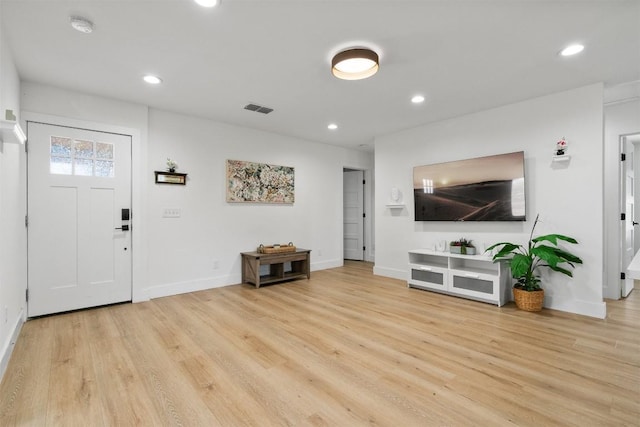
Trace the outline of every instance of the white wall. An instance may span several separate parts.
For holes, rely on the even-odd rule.
[[[26,232],[24,222],[26,210],[26,156],[22,145],[11,143],[0,143],[0,379],[4,372],[16,337],[24,320],[26,279]],[[12,109],[19,120],[20,106],[20,82],[10,50],[0,26],[0,116],[4,118],[5,109]]]
[[[149,163],[152,170],[164,170],[166,159],[170,157],[178,162],[180,172],[188,173],[187,186],[149,184],[149,234],[149,286],[146,292],[151,297],[236,283],[241,281],[240,252],[254,250],[261,243],[293,242],[296,246],[312,249],[311,270],[342,266],[342,173],[343,167],[372,168],[372,155],[336,147],[157,110],[149,110]],[[295,203],[291,205],[272,205],[227,203],[225,199],[225,168],[227,159],[242,160],[290,166],[295,168]],[[164,208],[177,208],[181,210],[181,218],[162,218]]]
[[[133,134],[133,190],[132,227],[134,268],[133,283],[133,300],[137,301],[194,290],[239,283],[241,275],[239,252],[255,249],[259,243],[292,242],[301,247],[312,249],[312,270],[342,265],[342,168],[348,167],[372,170],[373,160],[370,154],[148,108],[144,106],[69,91],[33,83],[23,83],[22,107],[25,117],[44,121],[48,115],[69,124],[93,127]],[[225,200],[225,159],[236,159],[291,166],[295,168],[296,201],[294,205],[248,205],[228,204]],[[164,170],[167,157],[177,160],[180,171],[189,173],[187,186],[156,185],[153,170]],[[183,215],[179,218],[162,218],[163,208],[180,208]]]
[[[621,294],[621,284],[620,275],[621,269],[620,260],[621,243],[622,237],[620,231],[621,196],[620,191],[620,154],[619,139],[620,135],[640,132],[640,82],[635,82],[628,84],[620,85],[607,91],[605,99],[606,105],[604,112],[604,159],[605,163],[604,174],[604,188],[606,189],[604,198],[605,214],[605,269],[604,298],[619,299]],[[640,241],[640,234],[636,233],[636,239]],[[636,213],[636,219],[640,217]]]
[[[540,214],[541,222],[536,230],[536,234],[559,233],[575,237],[581,244],[570,249],[584,260],[584,264],[576,269],[573,280],[561,274],[550,275],[545,281],[545,307],[604,318],[606,309],[602,295],[603,259],[603,85],[596,85],[551,95],[424,126],[377,138],[375,144],[376,216],[375,220],[376,248],[375,274],[407,279],[407,251],[416,248],[433,248],[438,239],[450,241],[462,237],[473,239],[480,248],[501,241],[526,241],[536,214]],[[517,151],[525,151],[525,163],[528,221],[523,223],[487,222],[472,223],[438,222],[415,222],[413,210],[412,173],[415,166]],[[569,143],[570,164],[560,165],[551,163],[556,141],[565,136]],[[399,187],[405,196],[406,208],[399,212],[385,208],[391,187]]]

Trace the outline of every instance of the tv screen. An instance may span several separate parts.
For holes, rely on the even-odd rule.
[[[413,175],[415,216],[415,221],[526,221],[525,196],[524,152],[517,152],[471,159],[414,167],[414,177]]]

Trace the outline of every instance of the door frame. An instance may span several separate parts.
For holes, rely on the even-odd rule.
[[[148,301],[149,297],[144,293],[144,285],[148,280],[147,274],[142,261],[148,258],[148,248],[144,240],[145,231],[143,219],[147,216],[144,208],[146,199],[144,189],[148,183],[148,179],[141,165],[144,165],[143,158],[147,151],[147,143],[141,136],[143,132],[139,129],[116,125],[70,118],[27,111],[21,111],[21,120],[26,129],[26,122],[37,122],[54,125],[64,126],[127,135],[131,137],[131,219],[130,224],[133,231],[131,243],[132,247],[132,287],[131,292],[132,302]],[[29,192],[28,181],[26,187]]]
[[[636,180],[639,178],[637,172],[639,166],[636,162],[637,152],[632,156],[628,155],[625,150],[625,144],[630,144],[634,145],[634,153],[636,148],[640,148],[637,140],[640,133],[638,132],[619,134],[618,141],[618,147],[619,155],[618,160],[620,164],[618,176],[618,190],[619,198],[618,202],[619,212],[628,215],[626,211],[626,190],[625,192],[626,178],[625,168],[622,164],[621,157],[622,153],[626,153],[625,162],[634,162],[633,166],[634,182],[634,196],[638,193]],[[624,253],[626,244],[626,235],[625,228],[628,221],[635,221],[637,218],[628,218],[624,221],[620,220],[619,229],[618,260],[619,272],[625,272],[628,277],[627,266],[624,265],[625,261]],[[633,289],[633,285],[629,291],[626,281],[633,280],[629,278],[623,279],[621,277],[617,283],[617,289],[613,290],[618,298],[626,298]],[[629,137],[635,137],[633,140]]]
[[[620,156],[619,181],[619,212],[625,214],[625,219],[619,221],[619,258],[618,263],[620,273],[625,272],[628,276],[625,254],[627,243],[626,239],[628,223],[636,221],[630,212],[626,212],[627,204],[627,191],[626,187],[627,167],[628,162],[631,162],[631,167],[634,177],[634,188],[635,186],[635,165],[632,164],[635,160],[633,155],[627,151],[627,144],[634,144],[626,138],[629,135],[619,135],[619,152],[625,154],[625,161]],[[624,290],[627,287],[625,282],[633,279],[620,277],[618,288],[616,291],[618,298],[625,297]],[[635,188],[632,190],[635,192]]]
[[[343,195],[342,200],[344,200],[344,184],[343,180],[345,171],[350,170],[354,171],[359,170],[363,172],[365,182],[364,186],[363,205],[365,215],[363,224],[364,232],[363,236],[365,249],[364,254],[364,262],[375,262],[374,231],[374,185],[372,171],[368,169],[357,166],[344,165],[341,170],[341,179],[343,191]],[[341,241],[344,242],[344,236],[342,232]],[[343,205],[341,211],[344,216],[344,207]],[[344,218],[342,218],[342,224],[344,224]],[[344,250],[343,243],[341,245]]]
[[[366,220],[364,190],[366,180],[364,176],[364,170],[345,168],[343,170],[343,252],[343,260],[360,260],[364,261],[366,258],[365,254],[367,242],[365,238],[365,218]],[[345,220],[346,216],[345,203],[345,195],[347,194],[345,182],[346,183],[345,175],[348,173],[357,173],[357,177],[363,181],[357,183],[358,192],[362,191],[362,199],[359,207],[362,213],[362,227],[358,232],[360,237],[362,238],[362,249],[357,251],[359,254],[359,259],[355,257],[354,258],[348,257],[347,259],[345,239]]]

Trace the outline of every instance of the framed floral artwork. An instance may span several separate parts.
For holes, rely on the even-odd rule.
[[[227,184],[226,201],[232,203],[263,203],[294,204],[294,168],[290,167],[234,160],[226,160],[226,180]]]

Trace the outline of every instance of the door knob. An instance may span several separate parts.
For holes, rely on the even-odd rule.
[[[638,222],[634,221],[632,223],[633,226],[640,224]]]
[[[122,225],[122,227],[118,228],[114,228],[117,230],[128,231],[129,229],[129,225]]]

